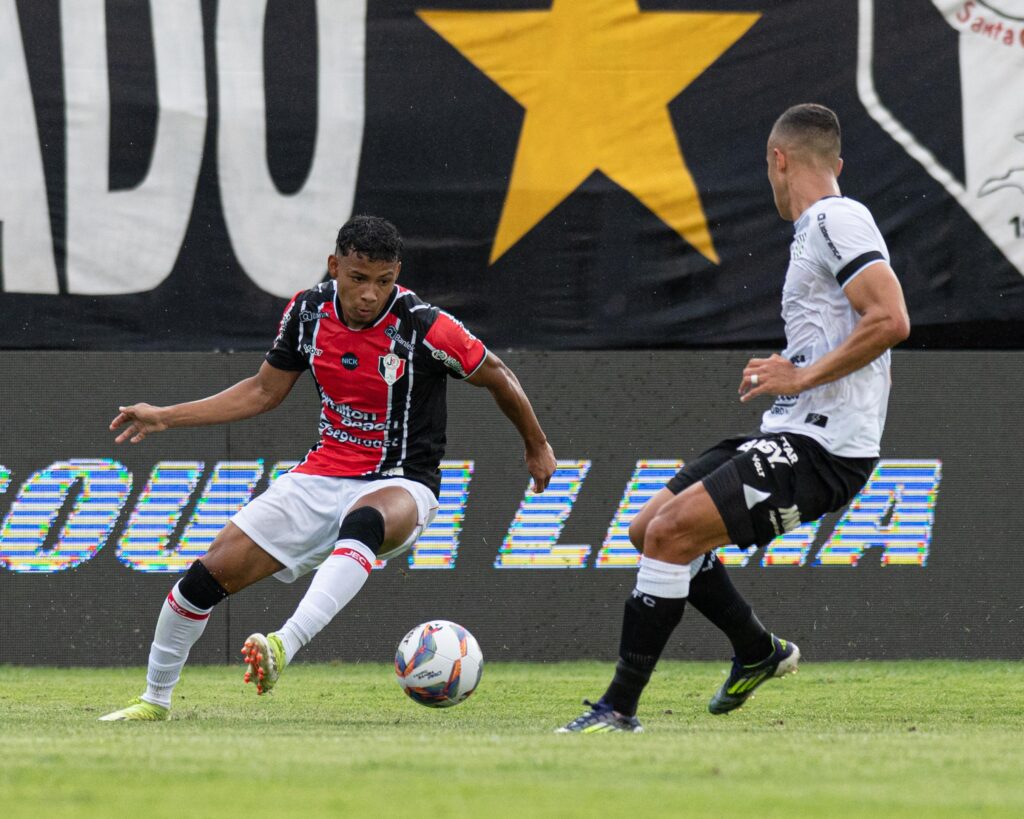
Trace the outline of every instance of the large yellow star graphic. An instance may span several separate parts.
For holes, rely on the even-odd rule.
[[[758,13],[641,12],[636,0],[553,0],[551,11],[468,12],[458,11],[419,11],[418,16],[526,109],[509,185],[490,259],[492,264],[590,176],[597,169],[633,195],[711,261],[718,262],[697,189],[683,157],[666,106],[740,38],[761,17]]]

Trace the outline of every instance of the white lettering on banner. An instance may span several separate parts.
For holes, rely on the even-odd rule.
[[[282,195],[270,176],[267,160],[263,58],[264,22],[267,0],[221,0],[218,7],[216,40],[219,95],[218,168],[223,211],[231,244],[243,269],[262,290],[286,298],[322,275],[330,248],[329,239],[352,212],[364,125],[365,0],[317,0],[318,90],[318,120],[314,155],[308,176],[300,192]]]
[[[3,115],[0,119],[0,222],[3,230],[0,263],[4,291],[11,292],[58,293],[58,288],[46,191],[33,101],[23,49],[15,0],[0,0],[0,98],[3,102]]]
[[[140,292],[153,289],[169,275],[179,252],[192,209],[205,138],[207,114],[201,9],[199,0],[162,0],[150,3],[155,59],[158,104],[157,127],[150,165],[145,179],[132,190],[109,191],[110,110],[105,0],[61,0],[67,134],[67,277],[69,293],[110,294]]]

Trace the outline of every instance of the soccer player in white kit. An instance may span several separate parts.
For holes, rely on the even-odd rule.
[[[726,713],[741,706],[761,683],[796,670],[800,654],[797,646],[768,632],[735,588],[713,550],[730,542],[741,547],[764,546],[781,534],[845,506],[865,484],[877,460],[890,388],[890,348],[908,337],[910,326],[904,299],[884,241],[867,207],[841,195],[837,180],[841,170],[839,121],[834,112],[818,104],[800,104],[785,111],[774,124],[767,145],[768,175],[779,215],[795,224],[782,298],[787,347],[781,354],[751,359],[743,370],[739,390],[741,402],[764,394],[777,397],[763,416],[759,433],[724,440],[684,468],[642,508],[630,526],[631,541],[642,552],[635,588],[625,606],[618,665],[607,693],[559,732],[642,731],[636,715],[638,701],[674,628],[680,622],[687,600],[728,636],[735,651],[731,673],[708,704],[712,714]]]

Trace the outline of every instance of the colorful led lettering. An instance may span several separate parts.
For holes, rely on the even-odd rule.
[[[408,563],[411,569],[454,569],[468,494],[468,488],[473,472],[474,462],[470,460],[464,461],[445,460],[441,464],[441,482],[438,512],[428,528],[422,533],[409,554]]]
[[[181,571],[206,552],[216,536],[238,510],[250,500],[264,470],[262,458],[252,461],[232,461],[218,462],[206,484],[190,521],[180,540],[180,545],[175,554],[169,558],[169,571]]]
[[[298,465],[299,461],[279,461],[270,469],[268,484],[273,482],[283,474],[288,472],[296,466]]]
[[[728,545],[717,548],[716,552],[720,560],[724,565],[732,567],[741,568],[747,566],[755,550],[744,550],[734,545]]]
[[[176,527],[203,474],[204,465],[203,461],[161,461],[154,467],[146,485],[136,502],[118,546],[117,558],[126,565],[141,572],[177,572],[183,568],[178,551],[169,547]]]
[[[33,573],[50,573],[72,568],[92,558],[107,540],[132,486],[132,475],[123,465],[110,459],[73,459],[54,464],[33,474],[21,487],[0,528],[0,565],[16,572]],[[81,481],[81,486],[67,519],[51,549],[43,549],[49,534],[75,483]]]
[[[590,551],[590,545],[559,545],[557,541],[591,465],[590,460],[570,461],[557,461],[556,470],[545,493],[535,494],[528,488],[493,566],[500,569],[585,568]]]
[[[132,474],[122,465],[110,459],[79,459],[56,463],[33,474],[21,487],[0,527],[0,565],[17,572],[55,572],[75,566],[93,557],[109,538],[132,488]],[[250,500],[264,473],[263,460],[216,463],[179,539],[174,536],[204,474],[203,461],[166,461],[156,464],[126,523],[117,547],[117,559],[136,571],[179,573],[205,552],[232,515]],[[940,460],[882,460],[813,561],[813,566],[856,566],[867,548],[881,547],[881,564],[926,566],[942,469]],[[590,545],[562,545],[557,542],[592,463],[588,460],[560,461],[545,494],[526,492],[495,561],[495,568],[586,568]],[[446,460],[441,463],[442,479],[438,513],[406,558],[411,569],[454,569],[474,465],[472,460]],[[683,466],[679,460],[639,460],[634,469],[596,559],[595,568],[633,568],[639,556],[628,539],[629,526],[641,508]],[[760,566],[806,566],[811,547],[820,531],[821,521],[810,522],[774,540],[765,548]],[[731,544],[717,550],[727,566],[746,567],[757,550],[744,551]],[[51,539],[51,531],[69,501],[77,481],[81,486],[58,537]],[[295,466],[295,461],[278,461],[267,473],[268,484]],[[11,486],[11,469],[0,465],[0,496]]]
[[[762,567],[775,566],[793,566],[800,567],[805,565],[809,552],[821,525],[821,518],[803,525],[774,539],[766,548],[761,563]]]
[[[877,465],[865,487],[852,502],[831,536],[815,558],[815,566],[856,566],[866,549],[873,547],[882,547],[881,565],[910,565],[924,567],[927,562],[939,484],[941,479],[941,460],[881,460]]]
[[[639,460],[614,516],[596,560],[596,568],[636,568],[640,554],[629,541],[629,526],[644,504],[658,491],[663,488],[667,482],[684,464],[679,460]]]

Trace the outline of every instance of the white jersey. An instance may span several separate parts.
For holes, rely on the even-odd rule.
[[[783,289],[782,314],[785,323],[786,349],[781,354],[800,367],[811,364],[840,345],[853,331],[859,317],[842,290],[862,271],[878,261],[890,262],[887,247],[868,209],[857,201],[832,195],[814,203],[795,221],[790,260]],[[790,431],[811,437],[835,455],[850,457],[878,457],[886,415],[890,384],[890,354],[888,350],[875,360],[842,378],[794,396],[778,396],[772,407],[763,414],[762,432]]]

